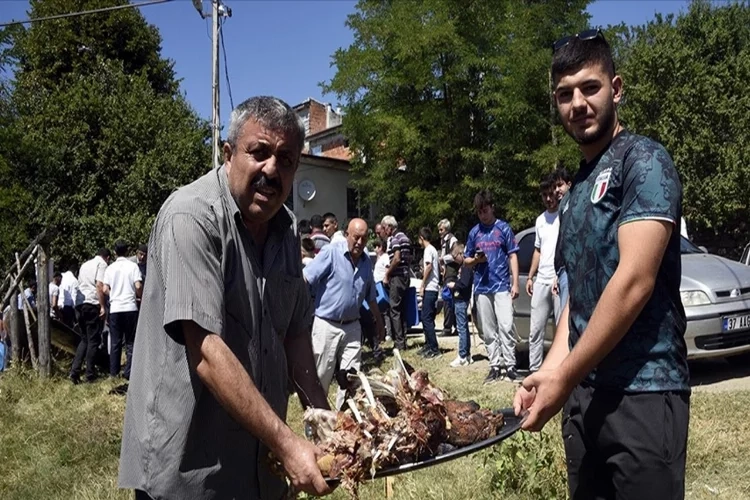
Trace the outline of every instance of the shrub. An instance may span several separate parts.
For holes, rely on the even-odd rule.
[[[490,470],[492,488],[496,493],[517,495],[522,498],[567,499],[567,476],[564,451],[560,433],[559,417],[549,422],[541,433],[518,432],[511,438],[503,442],[501,446],[493,448],[485,456],[484,467]]]

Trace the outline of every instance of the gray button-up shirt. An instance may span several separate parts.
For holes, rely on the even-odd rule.
[[[288,398],[288,375],[284,344],[285,336],[303,334],[311,310],[309,294],[301,276],[300,246],[293,215],[284,208],[272,219],[262,261],[251,237],[242,222],[240,211],[228,188],[226,169],[222,166],[172,194],[160,210],[151,233],[149,245],[149,279],[144,289],[135,343],[120,459],[119,486],[147,491],[154,499],[277,499],[285,493],[286,482],[269,470],[268,449],[229,416],[189,366],[180,321],[189,319],[209,331],[220,335],[248,372],[256,386],[280,418],[285,420]]]

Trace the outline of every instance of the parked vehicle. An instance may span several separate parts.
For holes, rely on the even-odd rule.
[[[750,267],[722,257],[710,254],[683,237],[681,241],[682,273],[680,292],[687,319],[686,341],[689,359],[723,357],[750,352]],[[517,234],[519,267],[519,297],[515,302],[515,325],[519,340],[518,351],[528,351],[530,307],[530,298],[524,291],[534,249],[535,229],[529,228]],[[550,317],[545,335],[545,347],[549,348],[554,335],[554,320]],[[750,244],[745,250],[744,258],[749,260]]]
[[[741,256],[740,261],[743,265],[750,266],[750,243],[748,243],[745,247]]]

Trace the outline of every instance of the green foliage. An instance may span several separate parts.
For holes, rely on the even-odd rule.
[[[702,233],[706,243],[720,236],[735,246],[747,240],[750,215],[750,99],[745,86],[750,79],[750,6],[745,3],[713,4],[701,0],[692,3],[687,13],[676,18],[659,16],[647,25],[633,29],[626,62],[622,69],[626,92],[621,114],[623,120],[631,130],[647,135],[663,143],[672,156],[681,175],[684,192],[683,211],[692,231]]]
[[[346,23],[354,32],[354,44],[333,54],[338,73],[323,88],[345,102],[347,116],[343,126],[357,157],[353,163],[358,185],[369,201],[378,203],[382,213],[393,212],[412,231],[423,225],[433,226],[441,217],[450,216],[456,228],[465,233],[473,222],[472,199],[481,187],[491,187],[498,197],[498,212],[516,227],[531,223],[541,206],[535,187],[539,177],[570,157],[568,143],[551,147],[550,101],[547,76],[553,40],[586,25],[585,0],[542,2],[429,0],[385,3],[375,0],[361,0]],[[405,171],[396,168],[405,163]]]
[[[8,129],[15,139],[7,157],[15,180],[29,189],[31,200],[23,210],[31,224],[30,237],[42,228],[55,227],[58,234],[51,244],[51,256],[59,261],[81,261],[88,258],[101,246],[109,246],[119,237],[134,244],[146,243],[155,214],[170,192],[196,178],[210,166],[207,141],[210,134],[207,124],[199,119],[177,89],[171,62],[160,57],[160,38],[155,28],[148,25],[136,8],[109,13],[35,24],[12,35],[12,49],[8,51],[16,63],[16,77],[11,97],[13,116]],[[112,0],[37,0],[32,3],[32,17],[118,4]]]
[[[560,437],[558,416],[539,433],[520,432],[493,449],[485,455],[484,467],[491,469],[491,480],[493,488],[502,495],[515,494],[523,498],[566,499],[568,494],[564,449]]]

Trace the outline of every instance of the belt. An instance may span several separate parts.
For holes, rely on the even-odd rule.
[[[340,320],[325,318],[320,318],[330,323],[342,325],[350,324],[354,322],[359,321],[359,318],[349,319],[346,320],[342,319],[338,319]]]

